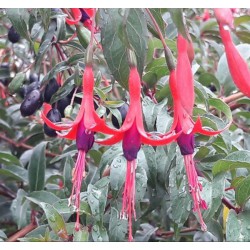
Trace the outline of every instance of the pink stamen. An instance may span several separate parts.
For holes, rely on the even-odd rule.
[[[72,184],[73,182],[72,192],[69,200],[70,204],[69,205],[73,204],[75,206],[76,210],[77,220],[76,218],[75,229],[77,231],[79,231],[80,227],[80,196],[82,180],[85,176],[85,155],[86,155],[85,151],[79,149],[77,159],[74,170],[73,171]],[[72,203],[73,198],[74,196],[74,200]]]
[[[121,214],[121,218],[128,218],[129,230],[129,238],[128,236],[129,241],[133,241],[132,230],[132,217],[133,215],[135,220],[136,219],[135,202],[135,188],[136,168],[137,166],[136,159],[135,159],[131,161],[127,161],[127,167],[125,185],[123,194],[123,198]]]
[[[184,155],[184,161],[187,175],[188,179],[189,187],[189,192],[191,193],[194,205],[193,210],[193,211],[198,213],[199,218],[202,230],[205,231],[207,230],[207,227],[203,219],[200,208],[201,208],[205,210],[207,209],[207,205],[205,201],[201,198],[200,192],[202,191],[202,186],[200,182],[198,180],[198,176],[195,167],[192,154],[188,154],[190,155]]]

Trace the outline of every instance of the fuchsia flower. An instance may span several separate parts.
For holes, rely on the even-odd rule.
[[[190,61],[188,55],[188,41],[179,34],[177,40],[177,47],[178,51],[177,64],[176,70],[172,70],[170,73],[169,83],[171,92],[173,97],[174,116],[174,120],[170,131],[174,130],[179,122],[183,133],[187,134],[194,133],[199,133],[205,135],[211,136],[216,135],[224,131],[231,124],[228,124],[225,128],[220,130],[214,131],[207,130],[203,128],[200,117],[199,116],[196,122],[193,121],[192,116],[195,96],[194,89],[194,81]]]
[[[93,17],[94,13],[93,8],[71,8],[71,11],[73,16],[72,20],[71,18],[66,18],[66,23],[69,25],[75,25],[79,23],[80,22],[82,22],[84,26],[90,30],[91,30],[92,23],[91,18]]]
[[[224,25],[228,25],[230,28],[234,28],[233,19],[233,14],[231,9],[227,8],[215,8],[214,11],[215,16],[217,20],[220,24],[224,26]]]
[[[72,140],[76,140],[76,145],[78,150],[78,154],[76,163],[73,172],[73,176],[72,180],[73,184],[72,192],[69,200],[71,205],[73,200],[75,201],[73,203],[76,208],[77,216],[75,227],[76,230],[79,230],[80,226],[79,220],[80,212],[80,193],[82,180],[85,176],[85,157],[88,152],[91,148],[94,142],[94,131],[102,132],[108,134],[115,134],[116,131],[106,126],[105,121],[98,116],[95,111],[94,106],[93,98],[94,78],[92,68],[91,66],[87,65],[84,72],[83,79],[83,88],[84,96],[82,100],[79,112],[74,122],[62,123],[55,124],[49,120],[46,116],[49,106],[44,107],[44,110],[41,115],[42,118],[47,125],[53,129],[60,131],[67,131],[63,133],[58,132],[58,136]]]
[[[226,56],[230,73],[234,82],[241,92],[248,97],[250,97],[250,70],[247,63],[242,57],[235,46],[232,40],[229,28],[228,27],[232,27],[233,21],[233,15],[229,16],[225,19],[224,20],[221,16],[225,17],[224,16],[232,10],[228,9],[221,9],[220,11],[220,15],[218,15],[218,10],[215,9],[215,13],[217,20],[219,24],[219,28],[222,41],[224,45],[225,49]]]
[[[170,77],[169,81],[171,92],[173,97],[174,115],[174,121],[170,131],[175,130],[178,134],[181,130],[182,132],[177,139],[177,143],[183,156],[191,195],[194,202],[193,211],[198,213],[199,218],[202,230],[206,231],[206,226],[203,220],[200,208],[207,209],[206,202],[201,197],[200,193],[202,190],[202,185],[198,182],[198,177],[193,158],[194,148],[194,134],[199,133],[210,136],[218,134],[225,130],[230,124],[221,130],[215,131],[209,131],[203,128],[199,117],[195,123],[192,119],[195,95],[194,90],[194,81],[191,67],[191,63],[188,54],[188,41],[179,34],[177,40],[177,47],[178,51],[176,71],[172,70],[170,73]]]
[[[130,104],[129,109],[127,115],[123,124],[118,133],[110,138],[100,141],[95,141],[98,143],[104,145],[112,145],[122,140],[122,144],[124,155],[127,161],[127,167],[123,197],[122,208],[121,213],[121,217],[128,217],[129,227],[129,241],[133,241],[132,230],[132,216],[136,220],[135,203],[135,187],[136,165],[137,167],[136,159],[142,143],[149,144],[155,146],[168,144],[173,141],[179,136],[180,132],[176,134],[177,133],[171,132],[166,134],[157,139],[152,137],[152,134],[145,132],[143,125],[142,109],[140,96],[141,94],[141,81],[136,66],[131,66],[129,77],[128,84],[129,82]]]

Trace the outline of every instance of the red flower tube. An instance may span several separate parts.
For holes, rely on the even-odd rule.
[[[210,136],[216,135],[222,132],[230,126],[231,122],[224,128],[220,130],[214,131],[210,131],[203,128],[200,117],[199,116],[195,123],[192,119],[194,100],[195,95],[194,92],[193,78],[191,66],[188,56],[188,49],[187,42],[179,33],[177,40],[178,55],[177,58],[177,65],[176,70],[172,70],[170,73],[169,82],[171,92],[173,97],[174,115],[174,121],[170,130],[171,131],[175,130],[179,122],[183,133],[187,134],[194,133],[198,133]]]
[[[218,22],[219,23],[224,26],[224,25],[228,25],[230,28],[234,28],[233,20],[234,22],[233,17],[232,10],[228,8],[215,8],[214,11],[215,16]]]
[[[230,73],[234,82],[241,92],[248,97],[250,97],[250,71],[247,63],[242,57],[235,46],[233,42],[230,34],[230,30],[225,29],[225,27],[221,24],[219,24],[220,33],[223,44],[224,44],[226,56]]]

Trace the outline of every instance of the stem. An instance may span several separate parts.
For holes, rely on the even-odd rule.
[[[169,71],[170,71],[174,70],[176,66],[175,65],[173,58],[172,52],[171,51],[168,47],[163,36],[158,24],[155,19],[154,17],[148,8],[146,8],[146,10],[152,21],[155,27],[157,32],[158,32],[159,37],[163,45],[166,61]]]
[[[249,133],[250,132],[250,128],[246,126],[242,125],[238,123],[234,120],[231,122],[239,128],[243,130],[244,132]]]
[[[38,226],[35,224],[31,223],[19,231],[17,232],[8,239],[7,238],[7,242],[15,242],[19,239],[17,238],[20,238],[24,236],[28,233],[35,229]]]
[[[13,145],[18,148],[19,147],[21,147],[27,149],[33,149],[33,146],[28,145],[22,142],[20,143],[8,138],[3,134],[0,134],[0,138],[9,143]],[[53,157],[55,157],[59,155],[54,153],[53,153],[46,150],[46,152],[45,150],[46,156]]]
[[[237,214],[241,211],[241,208],[238,208],[233,205],[227,198],[223,197],[222,199],[222,203],[229,209],[233,209]]]
[[[15,199],[16,198],[16,194],[6,186],[4,185],[6,184],[0,183],[0,195],[2,195],[11,199]]]
[[[237,100],[245,96],[242,92],[239,92],[237,93],[227,97],[221,99],[226,103],[229,103],[233,101]]]
[[[93,50],[94,52],[93,46],[94,36],[95,22],[95,18],[96,10],[94,7],[93,12],[93,16],[92,20],[91,33],[89,45],[86,51],[85,59],[86,61],[86,65],[90,65],[91,67],[93,60]]]
[[[159,229],[156,233],[157,236],[163,236],[165,238],[173,236],[175,233],[174,231],[168,231],[164,232],[163,230],[163,232]],[[192,228],[187,228],[180,231],[180,233],[186,233],[190,232],[197,231],[197,228],[191,227]]]
[[[60,44],[55,43],[55,45],[56,49],[60,56],[63,61],[66,61],[67,59],[67,58],[63,52],[60,46],[58,45]],[[73,73],[72,69],[68,69],[69,76],[70,75],[74,74]]]

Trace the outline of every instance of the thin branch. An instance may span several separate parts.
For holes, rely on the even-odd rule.
[[[35,147],[26,144],[22,142],[20,143],[8,138],[3,134],[0,134],[0,138],[9,143],[17,147],[19,147],[27,149],[32,149]],[[46,150],[46,152],[45,150],[46,156],[53,157],[55,157],[59,155],[54,153],[53,153]]]
[[[2,195],[11,199],[15,199],[16,198],[16,194],[10,189],[6,186],[4,185],[6,184],[0,183],[0,195]]]
[[[31,223],[19,231],[17,232],[9,238],[8,237],[7,242],[15,242],[19,240],[17,239],[25,236],[25,235],[35,229],[38,226],[35,224]]]
[[[63,61],[66,61],[67,59],[67,58],[63,52],[59,44],[57,43],[54,44],[58,53]],[[72,76],[73,72],[71,68],[70,68],[67,70],[70,76],[71,74]]]
[[[237,100],[245,96],[242,92],[238,92],[238,93],[231,95],[227,97],[221,99],[226,103],[229,103]]]
[[[227,198],[223,197],[222,199],[222,203],[229,209],[233,209],[237,214],[241,211],[241,208],[235,207]]]
[[[174,231],[161,231],[160,229],[156,231],[156,235],[162,237],[166,238],[169,237],[173,236],[175,233]],[[180,231],[180,233],[185,233],[197,231],[197,228],[191,227],[192,228],[187,228]]]
[[[244,132],[249,133],[250,133],[250,128],[241,124],[240,124],[234,120],[231,122],[239,128],[243,130]]]

